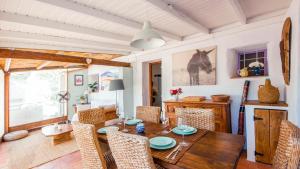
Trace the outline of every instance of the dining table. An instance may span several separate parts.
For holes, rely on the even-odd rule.
[[[125,126],[129,134],[133,134],[140,135],[146,137],[150,139],[159,136],[163,136],[172,138],[176,140],[176,146],[170,149],[164,150],[159,150],[151,148],[151,154],[154,160],[154,162],[165,168],[170,169],[232,169],[236,168],[239,159],[244,146],[245,140],[244,136],[206,130],[204,129],[197,129],[197,132],[191,135],[184,136],[184,140],[188,143],[188,146],[182,147],[175,159],[166,158],[180,143],[183,140],[182,135],[178,135],[172,132],[171,129],[176,126],[167,126],[160,123],[143,122],[145,129],[143,133],[136,133],[136,125],[127,125]],[[95,125],[96,131],[101,128],[112,125],[119,127],[119,131],[123,129],[125,125],[118,123],[100,123]],[[106,134],[101,133],[97,133],[98,140],[103,143],[108,143],[107,139]]]

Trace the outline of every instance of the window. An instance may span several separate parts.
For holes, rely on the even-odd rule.
[[[267,50],[265,49],[263,50],[259,50],[250,52],[242,51],[238,52],[238,62],[239,64],[238,69],[239,69],[238,71],[246,67],[247,67],[249,74],[249,76],[259,76],[268,75],[267,54]],[[259,73],[256,72],[258,71],[253,68],[255,67],[250,67],[252,62],[253,64],[254,62],[258,62],[263,64],[264,65],[260,67],[260,69]]]
[[[63,110],[65,109],[64,103],[59,103],[57,98],[57,94],[61,91],[66,91],[66,73],[62,70],[49,70],[45,71],[37,71],[16,73],[12,73],[10,77],[10,102],[9,125],[10,127],[44,120],[59,117],[61,117],[65,115]]]

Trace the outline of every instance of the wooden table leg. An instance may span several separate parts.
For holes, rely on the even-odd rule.
[[[66,132],[68,133],[64,133],[54,136],[53,137],[52,141],[53,145],[56,145],[72,139],[71,134],[71,132]]]

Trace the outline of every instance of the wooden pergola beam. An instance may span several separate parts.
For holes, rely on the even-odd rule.
[[[40,70],[52,63],[52,61],[46,61],[36,67],[37,70]]]
[[[65,62],[69,63],[88,64],[86,59],[91,59],[91,63],[89,64],[100,65],[112,66],[123,67],[130,67],[130,63],[114,61],[111,61],[102,59],[98,59],[81,57],[65,55],[56,54],[44,53],[28,51],[17,50],[1,49],[0,50],[0,58],[22,59],[41,60],[50,61]]]

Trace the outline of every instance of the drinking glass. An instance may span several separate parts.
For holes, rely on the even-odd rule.
[[[160,119],[163,125],[164,129],[161,133],[163,134],[167,134],[171,131],[169,131],[167,129],[169,125],[169,118],[167,117],[165,112],[163,111],[162,110]]]
[[[122,118],[124,126],[122,132],[125,132],[126,133],[130,131],[127,129],[126,128],[126,123],[128,119],[127,115],[126,117],[124,113],[124,115],[123,118]]]
[[[118,123],[116,124],[121,125],[122,125],[122,116],[121,115],[126,113],[122,112],[120,113],[118,109],[116,112],[116,114],[118,117]]]
[[[180,131],[181,131],[182,135],[182,141],[180,143],[181,146],[188,146],[188,145],[187,141],[186,143],[184,139],[185,135],[184,132],[186,128],[186,125],[184,124],[186,124],[184,119],[179,117],[177,120],[177,126]]]

